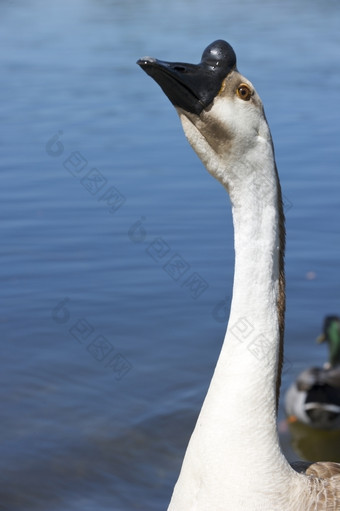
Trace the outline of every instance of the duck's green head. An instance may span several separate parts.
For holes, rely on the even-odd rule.
[[[329,348],[329,361],[332,366],[340,365],[340,318],[336,316],[327,316],[324,320],[323,328],[323,332],[317,339],[317,343],[328,342]]]

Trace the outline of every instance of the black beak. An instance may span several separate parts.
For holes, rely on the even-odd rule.
[[[211,44],[204,50],[200,64],[177,63],[161,61],[150,57],[146,57],[138,60],[137,64],[158,83],[166,95],[175,107],[179,107],[190,113],[199,114],[212,102],[220,90],[223,81],[230,71],[236,68],[236,56],[232,47],[226,42],[222,40],[217,40]]]

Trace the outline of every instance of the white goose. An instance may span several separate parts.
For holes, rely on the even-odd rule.
[[[199,65],[163,62],[150,57],[141,58],[138,63],[161,87],[176,108],[188,140],[208,170],[227,190],[231,199],[235,236],[235,269],[232,305],[225,339],[210,386],[187,449],[179,478],[175,487],[168,511],[281,511],[340,510],[340,464],[328,462],[312,464],[303,474],[290,467],[279,447],[276,419],[282,360],[285,304],[284,261],[285,230],[280,186],[276,169],[272,140],[261,101],[252,84],[236,70],[236,54],[227,42],[219,40],[207,47]]]

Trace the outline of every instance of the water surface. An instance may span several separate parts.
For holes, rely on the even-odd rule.
[[[1,3],[1,165],[1,302],[2,362],[0,394],[1,403],[0,508],[6,511],[50,510],[55,511],[133,511],[166,509],[187,442],[205,394],[223,340],[230,302],[234,259],[230,205],[223,188],[209,176],[185,140],[174,109],[157,86],[134,64],[139,57],[150,54],[166,60],[199,61],[203,49],[216,38],[228,39],[237,52],[239,69],[253,81],[263,100],[273,134],[284,196],[287,221],[287,293],[286,364],[283,379],[283,390],[302,368],[324,362],[327,348],[314,345],[325,314],[339,312],[340,180],[339,31],[340,13],[338,3],[326,0],[276,2],[175,0],[170,3],[153,0],[48,2],[7,0]],[[281,437],[289,459],[304,455],[291,445],[288,434]],[[174,270],[177,261],[182,271]]]

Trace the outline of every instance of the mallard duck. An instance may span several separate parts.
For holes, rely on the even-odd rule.
[[[340,428],[340,318],[336,316],[327,316],[324,321],[322,334],[317,339],[317,343],[327,342],[329,349],[329,361],[322,367],[315,367],[309,368],[300,373],[295,381],[288,389],[285,396],[285,409],[289,420],[296,420],[313,427],[323,429],[333,429]]]
[[[277,412],[283,354],[285,295],[284,260],[285,238],[284,218],[281,191],[275,161],[272,139],[260,98],[251,82],[237,71],[235,51],[226,41],[218,40],[206,47],[199,64],[160,61],[150,57],[141,58],[138,63],[161,87],[176,109],[188,140],[208,170],[223,186],[229,194],[234,224],[235,262],[232,304],[226,335],[211,383],[185,454],[180,474],[167,511],[296,511],[340,509],[340,464],[325,462],[292,468],[280,450],[277,429]]]

